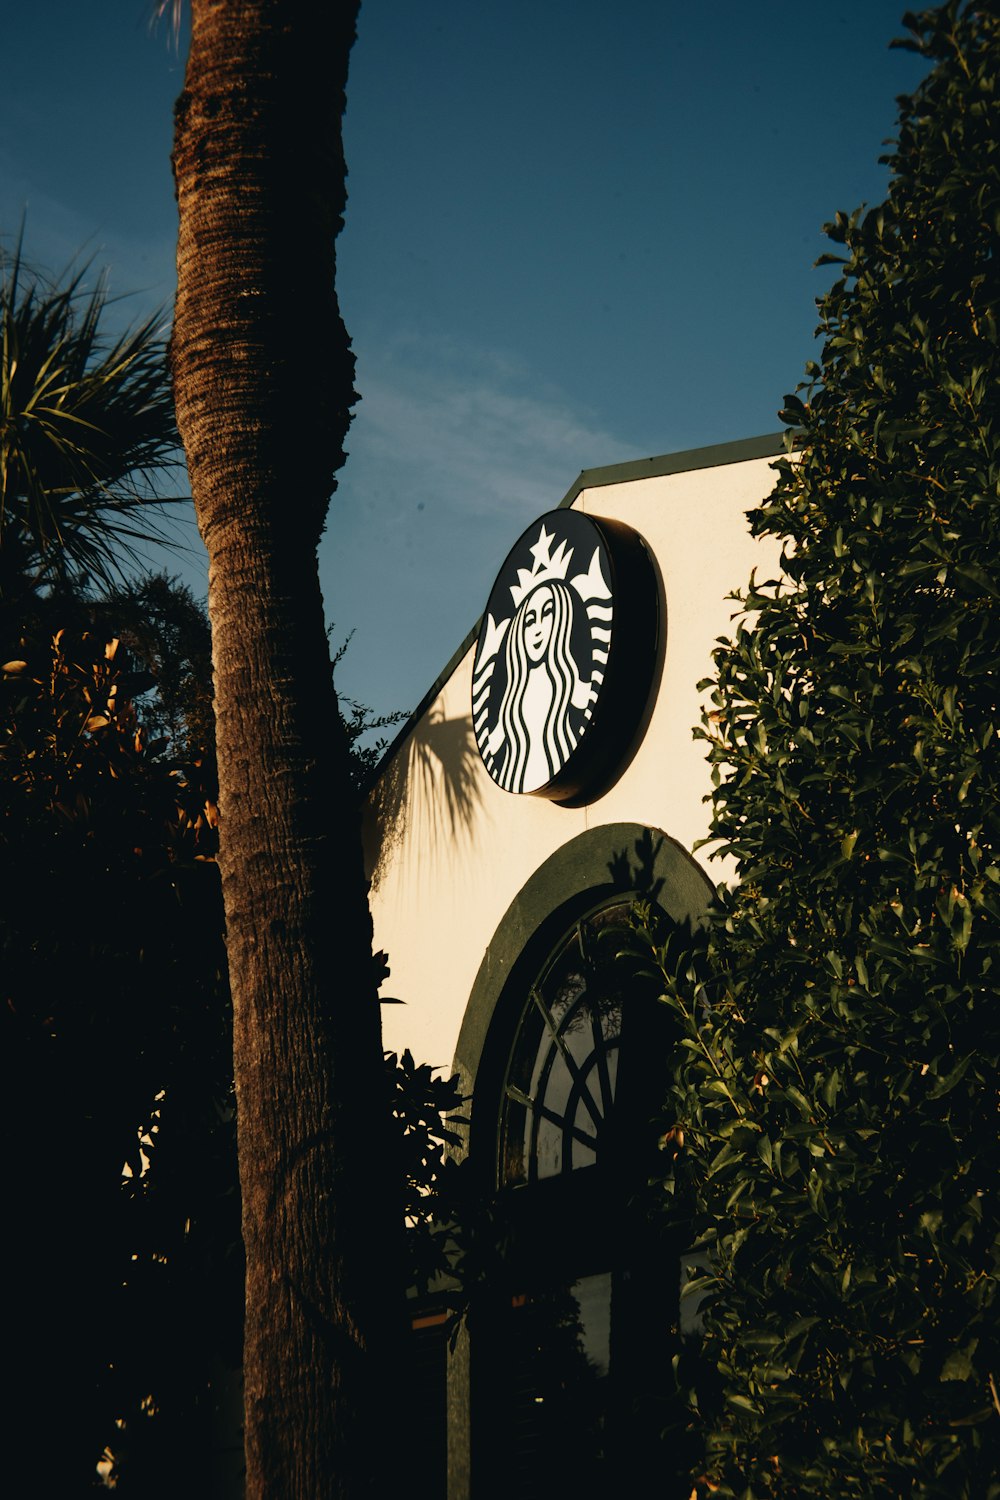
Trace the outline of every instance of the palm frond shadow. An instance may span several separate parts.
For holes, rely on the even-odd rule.
[[[481,799],[477,778],[479,762],[470,715],[446,719],[438,709],[425,716],[408,735],[374,788],[371,807],[378,827],[380,855],[371,883],[376,886],[394,851],[401,847],[405,835],[415,838],[421,850],[433,856],[469,837]]]

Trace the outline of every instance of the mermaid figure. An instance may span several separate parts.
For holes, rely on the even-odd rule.
[[[584,711],[595,695],[589,681],[582,680],[571,647],[575,595],[559,578],[538,585],[522,600],[504,637],[506,679],[498,719],[487,741],[486,750],[495,763],[503,750],[507,751],[495,774],[500,786],[514,793],[536,791],[550,782],[575,748],[578,737],[571,710]]]

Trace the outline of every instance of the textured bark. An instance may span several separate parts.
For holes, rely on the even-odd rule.
[[[340,120],[357,5],[306,0],[193,0],[191,53],[176,113],[174,168],[179,209],[178,292],[172,354],[178,416],[200,528],[209,553],[221,822],[221,856],[232,994],[247,1301],[245,1348],[247,1496],[272,1499],[381,1493],[373,1442],[390,1324],[396,1233],[387,1163],[388,1115],[358,822],[347,774],[347,747],[335,700],[315,557],[353,400],[353,364],[334,289],[335,244],[345,198]]]

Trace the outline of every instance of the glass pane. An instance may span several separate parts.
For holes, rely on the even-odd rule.
[[[501,1117],[499,1172],[501,1184],[516,1184],[554,1176],[598,1162],[614,1098],[622,1012],[616,977],[599,940],[601,930],[624,921],[628,906],[623,902],[588,919],[566,934],[543,967],[524,1010],[509,1058]]]
[[[563,1131],[561,1125],[557,1125],[543,1117],[536,1117],[537,1133],[533,1144],[534,1174],[540,1179],[559,1175],[563,1169]]]
[[[615,1494],[607,1453],[607,1411],[610,1363],[612,1276],[606,1272],[514,1298],[494,1329],[493,1354],[481,1414],[489,1435],[475,1491],[509,1500],[558,1500],[565,1495],[575,1500]]]
[[[611,1298],[612,1279],[610,1271],[578,1280],[572,1287],[572,1294],[577,1304],[580,1327],[580,1340],[585,1355],[597,1374],[602,1377],[609,1373],[610,1365]]]

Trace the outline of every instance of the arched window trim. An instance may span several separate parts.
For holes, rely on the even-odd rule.
[[[561,933],[580,917],[604,905],[633,896],[646,896],[677,922],[700,920],[715,889],[702,869],[678,843],[661,830],[637,823],[614,823],[588,830],[554,852],[538,869],[513,900],[489,943],[472,989],[456,1047],[453,1069],[459,1076],[464,1094],[473,1100],[466,1145],[486,1183],[495,1171],[497,1124],[495,1102],[502,1080],[509,1043],[497,1039],[512,1036],[528,991]]]

